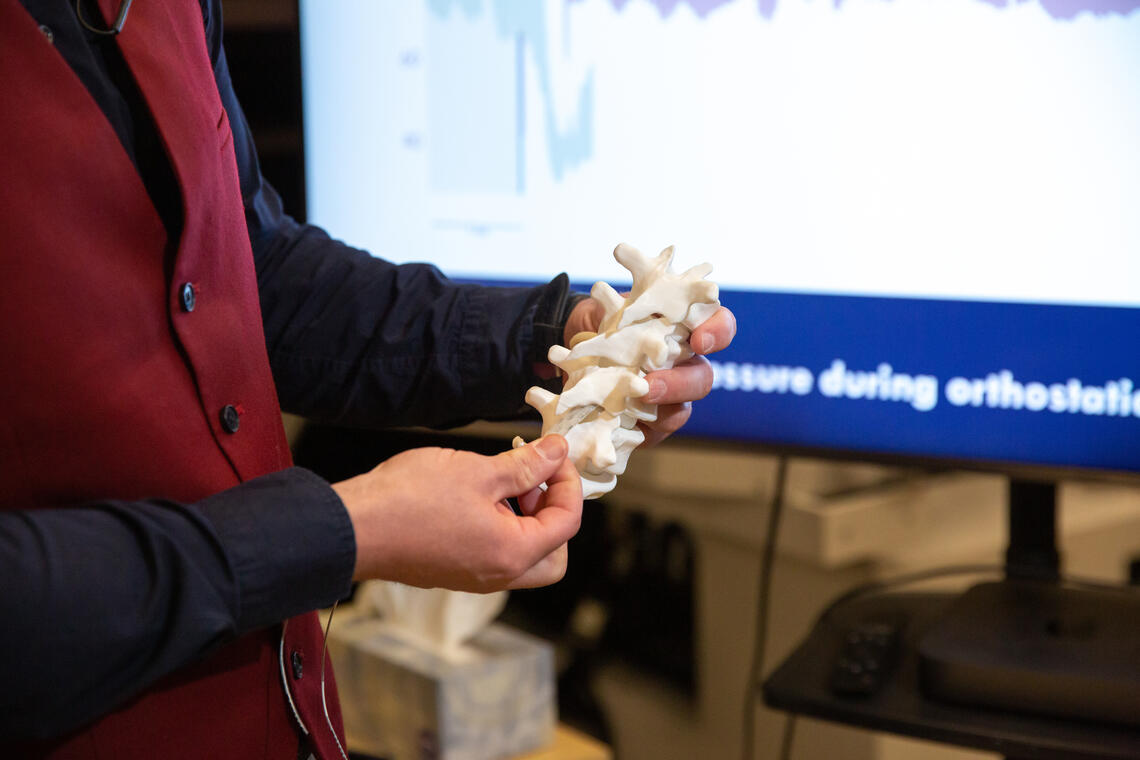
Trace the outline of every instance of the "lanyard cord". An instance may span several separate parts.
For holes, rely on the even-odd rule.
[[[343,760],[349,760],[334,727],[327,707],[325,684],[325,669],[328,637],[331,626],[333,616],[339,603],[339,599],[332,607],[325,627],[320,660],[320,684],[322,707],[326,722]]]
[[[108,28],[104,29],[94,26],[85,19],[81,6],[81,0],[76,0],[76,14],[81,25],[89,31],[95,34],[106,36],[114,36],[120,33],[126,21],[127,15],[129,12],[132,0],[123,0],[113,24]]]
[[[324,631],[324,636],[322,646],[320,673],[320,684],[322,708],[327,725],[343,760],[349,760],[346,752],[333,725],[327,706],[325,682],[325,663],[328,637],[333,615],[340,601],[332,606]],[[282,627],[279,649],[279,660],[281,671],[282,684],[286,697],[295,719],[304,736],[312,736],[301,717],[292,696],[289,686],[288,678],[286,674],[284,649],[286,629],[289,623],[286,619]]]

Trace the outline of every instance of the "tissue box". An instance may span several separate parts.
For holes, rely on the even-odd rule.
[[[392,760],[498,760],[546,746],[553,738],[556,714],[553,650],[549,643],[496,623],[474,636],[457,657],[445,658],[416,644],[378,618],[353,618],[335,623],[327,643],[336,674],[348,744],[351,750]]]

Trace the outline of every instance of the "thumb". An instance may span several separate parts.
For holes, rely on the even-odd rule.
[[[493,456],[496,465],[494,478],[495,496],[501,498],[525,494],[546,481],[557,472],[568,454],[568,445],[564,437],[552,433],[524,446]]]

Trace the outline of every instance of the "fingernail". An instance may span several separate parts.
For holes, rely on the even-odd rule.
[[[560,459],[565,456],[565,451],[566,443],[563,437],[556,435],[547,435],[539,440],[536,445],[537,450],[548,460],[553,460]]]
[[[701,335],[698,341],[697,353],[704,354],[712,350],[714,342],[714,340],[712,336],[706,333]]]
[[[650,403],[655,403],[665,394],[666,386],[664,382],[660,380],[652,380],[649,384],[649,390],[645,397],[645,400]]]

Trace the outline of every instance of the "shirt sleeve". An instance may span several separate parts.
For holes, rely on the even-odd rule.
[[[207,40],[219,93],[232,129],[248,229],[255,259],[267,348],[281,404],[285,410],[327,422],[369,427],[404,425],[450,426],[474,420],[516,417],[531,411],[522,401],[528,386],[544,382],[534,373],[551,345],[560,342],[570,307],[576,302],[564,274],[538,287],[489,287],[452,281],[430,264],[395,265],[342,243],[315,226],[298,223],[283,212],[280,197],[261,175],[251,134],[233,89],[222,44],[219,0],[204,3]]]
[[[0,735],[11,739],[50,738],[78,727],[131,698],[155,681],[242,634],[331,603],[347,595],[355,562],[355,543],[351,522],[339,498],[321,478],[298,467],[252,480],[191,505],[159,500],[132,502],[107,500],[69,508],[0,512],[0,652],[0,683],[21,685],[19,689],[0,689]]]

